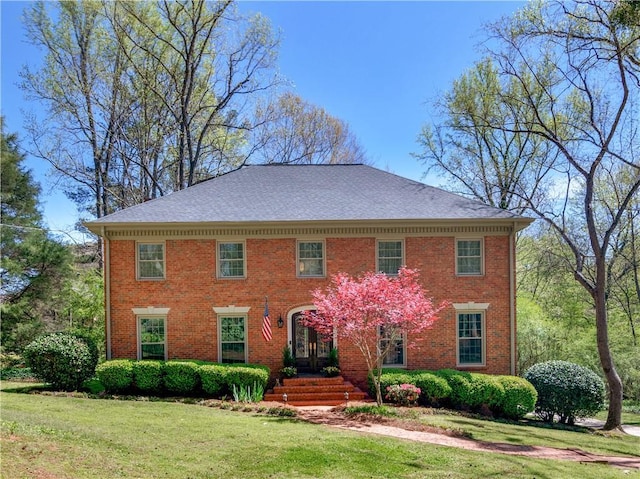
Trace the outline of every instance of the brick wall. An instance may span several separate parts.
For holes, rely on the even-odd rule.
[[[110,240],[111,333],[113,358],[135,358],[137,354],[136,318],[131,308],[170,308],[166,326],[168,358],[188,358],[218,361],[217,317],[212,308],[229,306],[248,307],[248,340],[249,362],[264,364],[275,370],[280,369],[282,350],[288,340],[287,314],[293,309],[311,304],[311,291],[328,285],[332,274],[342,271],[355,275],[376,269],[375,238],[325,238],[327,278],[296,278],[296,239],[250,239],[246,240],[246,279],[217,279],[216,274],[216,240],[169,240],[165,241],[166,279],[136,281],[135,252],[136,242],[131,240]],[[405,237],[405,259],[408,267],[420,270],[423,284],[435,303],[445,300],[455,303],[490,303],[486,316],[486,366],[474,370],[490,373],[508,374],[510,370],[509,273],[509,241],[507,236],[486,236],[484,240],[485,274],[481,277],[461,277],[455,275],[455,237]],[[435,369],[456,366],[456,314],[451,306],[440,314],[440,318],[416,346],[407,350],[407,364],[409,368]],[[345,344],[338,344],[343,374],[361,385],[366,379],[366,368],[359,352]],[[268,297],[274,339],[267,344],[262,337],[261,328],[265,297]],[[285,320],[285,328],[276,327],[279,315]]]

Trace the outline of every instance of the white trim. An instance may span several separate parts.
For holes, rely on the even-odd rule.
[[[165,316],[169,314],[170,308],[158,308],[151,306],[143,308],[132,308],[133,313],[138,316],[144,315],[149,316]]]
[[[455,332],[456,336],[456,367],[465,368],[477,368],[486,367],[486,337],[487,333],[486,318],[486,309],[472,308],[460,308],[462,309],[455,308],[456,310]],[[481,314],[481,362],[477,363],[460,363],[460,346],[459,325],[459,314]],[[475,303],[466,303],[470,305]],[[484,303],[482,305],[486,304],[488,307],[488,304]]]
[[[456,276],[461,277],[479,277],[485,275],[485,244],[484,237],[470,236],[468,237],[459,235],[455,237],[455,252],[454,256],[455,266],[455,272]],[[480,273],[460,273],[458,270],[458,245],[460,241],[480,241]]]
[[[401,364],[396,363],[392,364],[382,364],[383,369],[386,368],[401,368],[407,369],[407,334],[403,331],[401,341],[402,339],[403,359],[403,363]],[[380,327],[382,326],[378,326],[377,331],[377,341],[376,345],[377,349],[377,353],[380,354],[380,340],[381,342]]]
[[[162,281],[166,280],[166,241],[162,240],[157,241],[136,241],[135,246],[135,272],[137,281]],[[162,245],[162,277],[141,277],[140,272],[139,245]]]
[[[327,276],[326,265],[326,260],[327,252],[326,243],[325,239],[312,238],[304,239],[297,239],[296,242],[296,277],[301,279],[308,278],[323,278]],[[300,243],[320,243],[322,246],[322,273],[314,275],[305,275],[301,274],[300,267],[301,260],[300,257]]]
[[[247,275],[247,249],[245,240],[216,240],[215,244],[216,254],[216,275],[217,279],[226,280],[242,279],[246,279]],[[242,260],[243,270],[241,276],[225,276],[221,274],[221,266],[220,249],[219,247],[223,244],[242,244]]]
[[[105,331],[106,353],[106,359],[109,360],[112,358],[112,339],[111,316],[111,281],[110,274],[111,270],[110,261],[111,261],[110,254],[110,240],[105,236],[104,227],[102,227],[102,233],[103,241],[102,239],[104,260],[103,275],[105,302]]]
[[[217,314],[229,314],[236,315],[247,314],[251,308],[249,307],[243,307],[232,305],[224,307],[213,307],[214,312]]]
[[[478,311],[485,312],[489,307],[491,303],[482,303],[469,302],[465,303],[452,303],[452,305],[457,312],[459,310],[464,312],[473,311]]]
[[[381,243],[400,242],[401,246],[401,250],[400,267],[406,265],[405,252],[405,242],[404,238],[376,238],[375,251],[375,257],[376,271],[379,272],[381,271],[380,267],[379,244]],[[387,274],[390,276],[397,276],[398,272],[391,274]]]
[[[149,310],[159,311],[166,310],[167,314],[170,308],[157,308],[150,307],[146,308],[132,308],[133,312],[140,311],[142,312],[140,314],[136,313],[136,333],[137,359],[142,361],[142,347],[140,325],[142,319],[163,319],[164,335],[164,339],[163,343],[164,349],[164,360],[166,361],[168,358],[167,322],[168,322],[166,314],[146,314],[145,312]]]
[[[221,327],[221,318],[227,318],[231,319],[238,318],[243,319],[244,333],[244,364],[248,363],[249,347],[248,315],[246,313],[250,308],[236,308],[237,310],[246,309],[245,313],[238,312],[218,313],[216,318],[217,328],[217,358],[219,363],[222,363],[222,350]],[[216,309],[228,309],[226,308],[213,308]]]

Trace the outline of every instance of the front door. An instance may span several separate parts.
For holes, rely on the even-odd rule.
[[[305,326],[300,323],[303,313],[295,313],[292,318],[293,332],[293,344],[292,351],[296,361],[296,366],[299,373],[319,373],[323,367],[327,366],[327,362],[332,345],[332,341],[324,341],[322,336],[316,332],[313,328]]]

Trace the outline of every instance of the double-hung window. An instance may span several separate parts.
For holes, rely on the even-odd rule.
[[[166,360],[166,329],[165,327],[166,317],[138,317],[139,337],[139,355],[140,359],[149,359]]]
[[[226,315],[218,316],[219,332],[219,361],[222,363],[245,363],[247,360],[247,345],[246,316]]]
[[[385,328],[381,326],[378,331],[379,351],[383,352],[388,349],[387,355],[383,358],[383,366],[388,367],[402,367],[406,366],[406,343],[402,334],[397,334],[393,338],[390,330],[385,330]]]
[[[298,277],[320,277],[324,276],[324,242],[320,241],[298,241]]]
[[[165,279],[165,268],[164,243],[137,243],[137,279]]]
[[[461,275],[483,275],[483,241],[480,239],[458,239],[456,242],[456,274]]]
[[[379,240],[377,244],[377,260],[378,266],[377,270],[388,275],[397,275],[401,266],[403,265],[403,241],[400,240],[386,241]]]
[[[245,278],[245,248],[243,242],[218,242],[218,277],[223,278]]]
[[[485,360],[485,329],[484,312],[476,311],[478,312],[457,312],[458,366],[480,366],[484,364]]]

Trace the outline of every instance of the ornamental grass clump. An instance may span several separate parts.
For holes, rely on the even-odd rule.
[[[421,390],[412,384],[403,383],[405,384],[394,385],[388,386],[386,389],[385,400],[403,406],[415,406],[417,403],[420,396]]]

